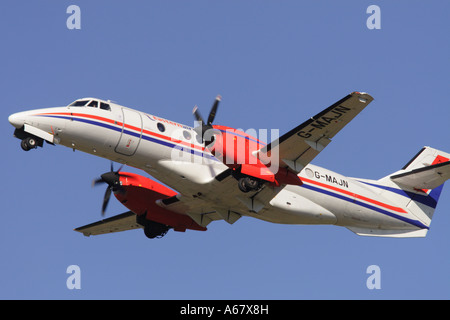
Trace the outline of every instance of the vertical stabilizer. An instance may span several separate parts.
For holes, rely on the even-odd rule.
[[[430,147],[424,147],[401,170],[379,180],[378,183],[382,185],[384,190],[383,195],[405,208],[412,214],[418,218],[424,225],[429,226],[438,202],[444,184],[450,177],[450,154]]]

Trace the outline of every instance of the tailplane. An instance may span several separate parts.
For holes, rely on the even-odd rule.
[[[400,170],[377,181],[377,184],[383,186],[383,196],[390,199],[394,202],[405,208],[418,219],[421,223],[428,228],[415,232],[393,235],[398,237],[425,236],[437,205],[444,184],[446,180],[450,179],[450,154],[430,147],[425,147]]]

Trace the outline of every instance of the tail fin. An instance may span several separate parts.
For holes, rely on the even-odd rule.
[[[442,163],[450,161],[450,154],[426,146],[421,149],[401,170],[411,170],[426,167],[433,165]]]
[[[401,170],[379,180],[378,183],[384,186],[383,195],[405,208],[426,226],[429,227],[441,193],[444,184],[446,180],[450,179],[450,154],[428,147],[424,147],[420,152],[407,163]]]

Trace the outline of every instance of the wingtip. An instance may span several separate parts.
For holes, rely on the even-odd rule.
[[[362,99],[361,103],[362,102],[366,103],[366,102],[374,100],[374,99],[369,93],[360,91],[355,91],[350,94],[352,95],[356,95],[360,97],[360,101]],[[361,97],[364,96],[363,98]]]

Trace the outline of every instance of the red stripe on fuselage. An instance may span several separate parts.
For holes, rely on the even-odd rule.
[[[302,177],[301,178],[302,182],[307,182],[315,185],[335,191],[343,194],[348,195],[357,199],[365,201],[376,205],[393,211],[407,214],[408,212],[401,208],[386,204],[376,200],[368,198],[364,196],[356,194],[352,192],[345,190],[319,182],[309,179]]]
[[[78,113],[71,113],[63,112],[61,113],[49,113],[35,114],[38,115],[53,115],[74,116],[84,118],[92,119],[104,122],[128,129],[140,133],[141,129],[137,127],[124,123],[107,118],[102,117],[94,115]],[[142,133],[179,144],[195,149],[203,151],[205,150],[205,148],[197,145],[188,143],[181,140],[176,139],[147,130],[143,129]]]

